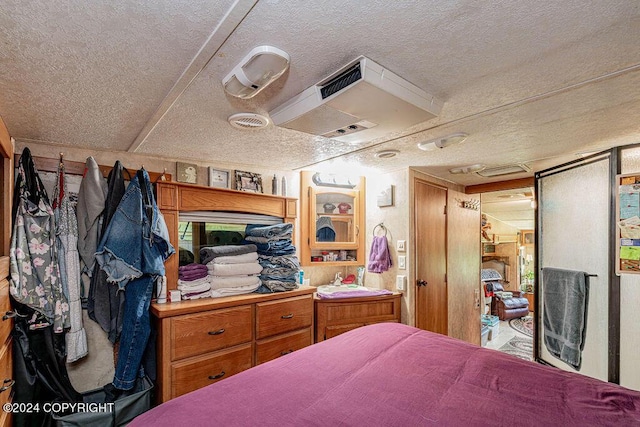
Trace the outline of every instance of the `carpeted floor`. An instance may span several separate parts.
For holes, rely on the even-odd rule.
[[[528,361],[533,361],[533,342],[532,338],[526,337],[519,337],[514,337],[501,347],[500,346],[499,351],[515,356]]]
[[[509,320],[510,327],[519,332],[529,337],[533,337],[533,318],[529,316],[522,318],[518,318]]]

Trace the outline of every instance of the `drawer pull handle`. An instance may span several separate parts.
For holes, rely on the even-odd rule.
[[[287,315],[282,315],[281,318],[284,319],[289,319],[293,318],[294,314],[293,316],[293,313],[291,313]]]
[[[225,372],[223,371],[222,370],[219,374],[210,376],[208,378],[211,380],[215,380],[221,378],[225,375]]]
[[[286,351],[283,351],[281,352],[281,356],[285,356],[284,355],[292,353],[295,350],[290,350]]]
[[[15,380],[11,379],[6,379],[3,381],[3,385],[4,386],[0,387],[0,393],[5,391],[12,387],[15,384]]]
[[[216,331],[209,331],[208,334],[211,335],[219,335],[225,332],[225,331],[224,327],[223,329],[220,329]]]

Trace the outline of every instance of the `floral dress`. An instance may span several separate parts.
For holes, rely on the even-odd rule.
[[[44,316],[44,321],[53,325],[54,332],[61,333],[69,326],[69,306],[63,293],[59,276],[55,238],[56,229],[54,215],[43,185],[38,176],[29,151],[26,147],[19,161],[16,183],[17,202],[10,246],[10,293],[17,302],[28,306]]]

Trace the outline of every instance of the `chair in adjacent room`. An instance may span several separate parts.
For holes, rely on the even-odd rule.
[[[496,270],[490,269],[483,269],[481,275],[485,288],[485,292],[492,295],[491,304],[491,314],[499,317],[500,320],[506,320],[523,317],[529,315],[529,301],[524,297],[522,292],[518,291],[505,291],[502,281],[502,277]]]

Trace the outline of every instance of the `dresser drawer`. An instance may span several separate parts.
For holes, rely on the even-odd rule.
[[[13,386],[13,381],[11,373],[12,371],[12,359],[11,342],[10,342],[0,348],[0,390],[5,389],[0,392],[0,406],[9,401],[13,391],[12,384]]]
[[[281,300],[259,303],[256,304],[256,328],[257,334],[256,338],[259,339],[294,330],[310,326],[313,318],[313,301],[311,295],[289,298]]]
[[[7,280],[1,278],[0,283],[0,316],[4,316],[8,311],[11,311],[11,307],[9,295],[9,284]],[[11,331],[13,327],[13,319],[8,317],[0,317],[0,346],[5,342]]]
[[[173,398],[229,377],[249,368],[252,366],[252,345],[250,343],[228,349],[218,351],[208,355],[194,357],[187,360],[172,363],[171,370],[172,383],[171,392]],[[210,404],[215,405],[214,400]]]
[[[308,346],[312,344],[311,332],[311,328],[307,328],[302,330],[288,333],[283,335],[279,335],[275,337],[262,340],[256,343],[256,364],[260,364],[279,357]]]
[[[171,324],[171,360],[174,361],[251,341],[252,337],[252,305],[245,305],[233,308],[216,310],[210,312],[180,316],[172,319]]]

